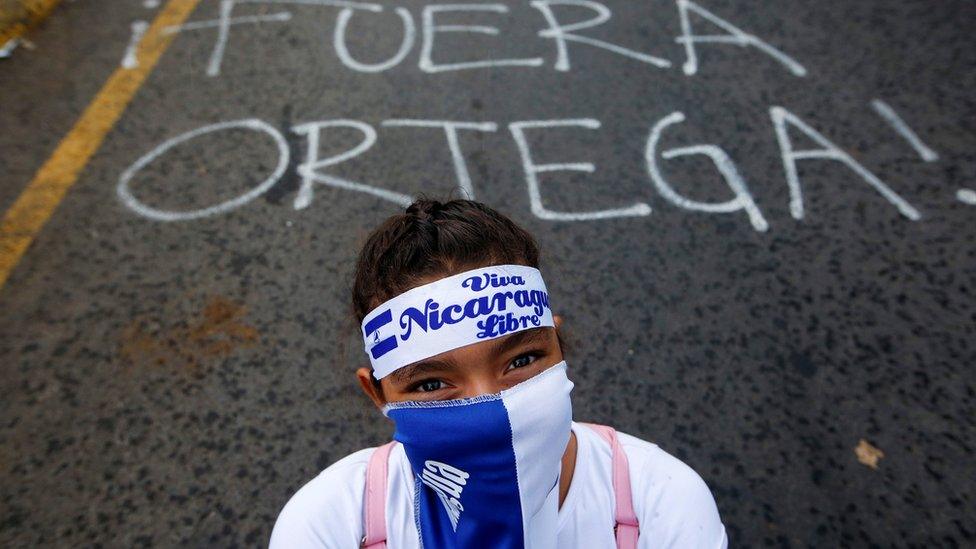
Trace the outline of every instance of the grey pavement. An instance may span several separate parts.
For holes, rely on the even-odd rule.
[[[443,129],[391,126],[394,119],[493,123],[492,131],[460,130],[458,140],[474,195],[527,227],[539,239],[554,312],[565,318],[576,420],[604,422],[660,445],[700,472],[714,494],[733,547],[972,547],[976,541],[974,451],[976,444],[976,208],[964,200],[976,186],[976,3],[960,0],[735,2],[707,0],[696,3],[757,39],[694,44],[699,64],[690,72],[676,1],[606,1],[611,20],[577,33],[605,44],[567,41],[568,70],[563,71],[543,13],[528,2],[501,2],[487,12],[436,12],[436,24],[494,26],[498,34],[440,31],[432,35],[433,72],[422,63],[424,1],[377,2],[380,12],[305,3],[238,2],[232,16],[266,19],[229,25],[223,56],[213,55],[220,33],[215,27],[182,30],[0,291],[0,547],[265,546],[280,508],[302,484],[347,453],[388,440],[393,429],[359,392],[352,372],[366,361],[348,308],[354,259],[368,231],[400,208],[395,197],[458,194],[456,169]],[[0,62],[0,204],[6,211],[123,57],[133,21],[157,15],[140,1],[82,0],[65,3],[31,38],[35,46]],[[373,73],[344,64],[332,41],[338,19],[346,18],[348,53],[360,64],[382,64],[401,47],[403,16],[417,30],[400,62]],[[123,172],[169,140],[223,122],[261,120],[189,137],[133,173],[128,204],[116,192]],[[593,163],[593,172],[558,170],[527,176],[514,122],[550,121],[523,131],[535,165]],[[794,151],[818,150],[821,157],[796,160],[801,197],[791,189],[771,111],[777,112]],[[885,102],[938,159],[930,161],[871,106]],[[235,207],[172,222],[252,192],[281,165],[284,173]],[[552,5],[564,24],[594,18],[592,8]],[[724,34],[692,6],[688,20],[696,36]],[[860,462],[854,450],[862,439],[885,453],[874,468]],[[373,147],[331,167],[322,162],[355,147],[375,131]],[[203,0],[189,21],[217,19],[219,2]],[[444,71],[443,65],[492,59],[519,63]],[[748,189],[735,194],[713,161],[738,174]],[[670,68],[610,50],[607,43],[666,60]],[[316,135],[318,164],[300,172]],[[812,130],[837,146],[828,150]],[[219,56],[219,74],[206,72]]]

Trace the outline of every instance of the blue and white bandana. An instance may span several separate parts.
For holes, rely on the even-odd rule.
[[[379,379],[408,364],[463,346],[503,336],[515,332],[543,326],[554,327],[548,293],[538,269],[519,265],[497,265],[470,270],[414,288],[387,301],[369,313],[364,319],[362,325],[365,348],[371,361],[374,378]]]
[[[572,412],[570,396],[573,384],[566,375],[566,364],[564,360],[527,380],[499,393],[446,401],[395,402],[386,405],[382,410],[396,425],[394,438],[402,443],[415,477],[415,513],[421,546],[427,549],[489,548],[494,549],[556,549],[558,505],[558,483],[562,457],[570,438]]]

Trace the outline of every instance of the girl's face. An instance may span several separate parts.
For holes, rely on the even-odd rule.
[[[448,351],[414,363],[399,369],[380,380],[382,391],[376,389],[369,368],[364,367],[357,369],[357,377],[364,391],[377,406],[381,407],[388,402],[426,400],[448,400],[497,393],[528,379],[563,360],[557,334],[562,320],[557,314],[553,318],[556,327],[542,327],[525,330],[491,340],[476,343]]]

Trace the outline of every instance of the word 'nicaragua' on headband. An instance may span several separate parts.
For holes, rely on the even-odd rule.
[[[380,379],[405,365],[460,347],[524,330],[544,326],[554,327],[547,290],[538,269],[519,265],[498,265],[470,270],[414,288],[387,301],[370,312],[364,319],[362,325],[365,349],[370,358],[375,379]]]

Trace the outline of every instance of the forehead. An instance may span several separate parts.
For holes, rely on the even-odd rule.
[[[553,328],[544,326],[520,331],[509,335],[486,341],[479,342],[450,350],[426,359],[415,362],[392,372],[389,377],[395,382],[402,382],[416,376],[421,373],[432,371],[441,371],[461,368],[463,363],[469,360],[479,361],[485,358],[492,359],[512,350],[532,345],[547,345],[552,343],[555,333]]]

